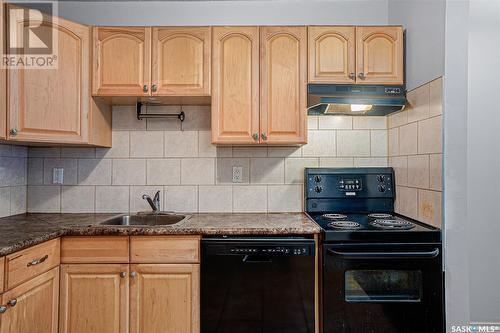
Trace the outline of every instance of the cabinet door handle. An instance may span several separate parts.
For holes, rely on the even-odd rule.
[[[12,307],[16,306],[17,302],[17,299],[12,299],[8,301],[7,304],[8,305]]]
[[[254,133],[252,136],[252,138],[255,140],[253,141],[258,141],[259,137],[258,133]]]
[[[353,72],[349,73],[348,77],[352,80],[355,80],[355,73],[351,73]]]
[[[0,306],[0,314],[2,314],[6,312],[7,311],[7,307],[5,306]]]
[[[266,141],[267,139],[267,135],[265,133],[261,133],[261,136],[262,140]]]
[[[148,85],[144,85],[143,88],[143,92],[147,93],[148,91]]]
[[[121,272],[120,275],[121,278],[125,278],[127,276],[126,272]]]
[[[137,276],[137,273],[135,272],[131,272],[130,275],[133,279],[134,278]]]
[[[46,255],[38,259],[36,259],[32,261],[27,263],[27,267],[33,266],[43,263],[47,258],[48,260],[48,255]]]
[[[358,78],[364,80],[366,78],[364,73],[359,73],[358,76]]]
[[[155,84],[153,84],[151,88],[152,92],[156,92],[157,90],[157,85]]]
[[[16,136],[18,134],[18,130],[16,128],[12,128],[10,131],[10,135],[12,136]]]

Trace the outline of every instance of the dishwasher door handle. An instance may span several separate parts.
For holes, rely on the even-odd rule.
[[[242,262],[247,263],[272,263],[272,259],[271,257],[267,257],[251,255],[245,255],[242,260]]]
[[[405,258],[436,258],[439,254],[439,250],[440,249],[436,248],[432,251],[427,251],[423,252],[417,251],[413,252],[345,252],[337,251],[330,249],[326,250],[329,255],[341,256],[345,258],[354,259],[382,259]]]

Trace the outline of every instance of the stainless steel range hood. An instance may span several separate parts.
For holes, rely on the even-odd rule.
[[[403,86],[396,85],[392,86],[372,85],[352,85],[330,84],[308,84],[308,115],[344,115],[361,116],[365,115],[372,116],[380,116],[403,110],[406,103],[406,98]]]

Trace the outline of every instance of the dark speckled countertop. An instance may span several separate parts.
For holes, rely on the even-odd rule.
[[[126,227],[122,226],[103,226],[98,224],[108,219],[123,214],[22,214],[0,219],[0,257],[57,237],[71,235],[95,236],[102,235],[201,235],[275,235],[298,234],[318,234],[322,229],[302,213],[275,213],[271,214],[259,213],[248,213],[246,214],[192,214],[190,219],[172,226],[155,226],[151,227],[143,226]]]

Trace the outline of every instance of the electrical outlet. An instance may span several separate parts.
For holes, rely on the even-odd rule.
[[[235,183],[240,183],[242,182],[243,172],[243,167],[239,166],[233,166],[232,171],[232,182]]]
[[[52,183],[55,184],[63,184],[64,180],[64,168],[59,168],[55,167],[57,168],[53,168],[53,176]]]

